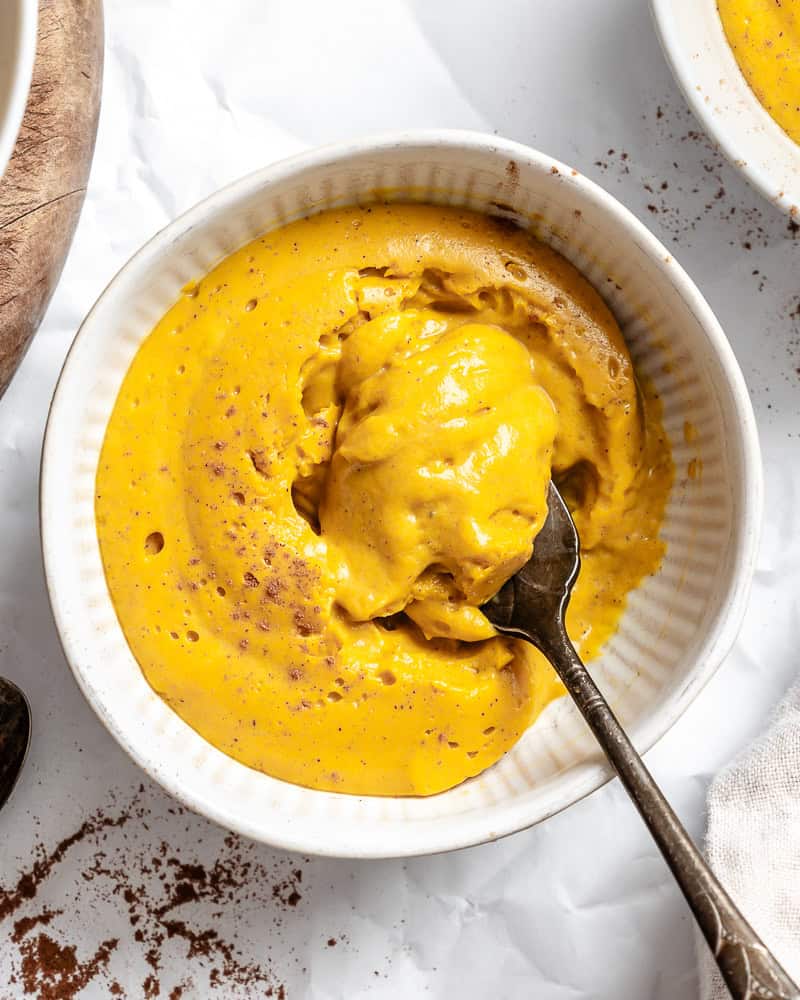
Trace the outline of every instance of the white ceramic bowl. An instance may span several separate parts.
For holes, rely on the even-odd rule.
[[[762,195],[793,216],[800,212],[800,146],[793,142],[760,104],[741,72],[726,38],[715,0],[651,0],[654,19],[668,63],[694,114],[728,159]]]
[[[37,13],[38,9],[37,0],[1,0],[0,5],[0,177],[2,177],[13,150],[24,112],[32,76],[36,46]]]
[[[761,464],[753,414],[743,379],[724,334],[695,286],[662,245],[608,193],[562,164],[521,145],[478,134],[448,131],[392,134],[305,153],[248,176],[201,203],[153,238],[116,276],[84,322],[70,351],[54,397],[44,444],[41,490],[42,541],[48,586],[60,638],[79,685],[109,730],[146,771],[186,805],[246,835],[287,849],[338,856],[376,857],[423,854],[475,844],[525,828],[573,803],[608,780],[610,773],[580,717],[566,698],[554,703],[509,754],[491,770],[446,793],[427,799],[358,797],[301,789],[238,764],[200,738],[149,688],[123,637],[106,587],[94,523],[94,481],[104,430],[124,375],[139,345],[189,280],[200,277],[223,257],[264,231],[322,208],[370,199],[372,192],[465,205],[531,220],[538,234],[574,262],[606,297],[622,326],[638,366],[660,389],[677,471],[663,532],[669,547],[661,570],[632,595],[620,628],[593,670],[639,747],[647,750],[680,716],[727,654],[740,625],[753,567],[762,502]],[[702,475],[690,479],[686,472],[692,459],[702,460]],[[698,429],[695,443],[685,441],[685,421]]]

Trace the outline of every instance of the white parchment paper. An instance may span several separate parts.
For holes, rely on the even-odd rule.
[[[703,834],[705,789],[711,776],[756,734],[796,672],[800,547],[798,436],[800,432],[800,248],[785,219],[757,197],[700,135],[667,71],[643,0],[501,0],[419,0],[389,4],[299,0],[106,0],[107,48],[103,111],[88,198],[68,264],[41,331],[0,407],[0,672],[19,682],[32,698],[35,730],[31,755],[16,794],[0,817],[0,997],[99,997],[377,997],[675,1000],[696,996],[697,978],[690,918],[660,858],[616,783],[545,824],[500,843],[429,859],[361,864],[290,857],[241,840],[182,810],[129,762],[83,701],[63,659],[50,617],[40,563],[37,518],[38,461],[47,405],[65,353],[83,316],[111,276],[144,240],[194,202],[244,173],[305,147],[386,128],[436,126],[476,128],[524,141],[561,158],[610,189],[668,244],[715,308],[744,369],[759,419],[767,477],[767,523],[746,624],[736,649],[699,699],[648,760],[693,835]]]

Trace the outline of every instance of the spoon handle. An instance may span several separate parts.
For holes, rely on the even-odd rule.
[[[800,991],[746,921],[708,866],[657,785],[574,649],[563,627],[547,636],[547,642],[537,643],[555,668],[630,795],[678,883],[713,953],[733,1000],[798,1000]]]

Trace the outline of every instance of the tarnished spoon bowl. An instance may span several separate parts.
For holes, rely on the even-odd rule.
[[[29,748],[31,732],[31,713],[29,704],[25,695],[15,684],[4,678],[0,678],[0,809],[4,806],[14,788],[20,773]]]

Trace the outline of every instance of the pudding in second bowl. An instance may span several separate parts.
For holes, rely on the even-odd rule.
[[[800,142],[800,1],[786,0],[782,3],[771,0],[717,0],[718,9],[726,36],[744,77],[755,95],[765,109],[795,143]]]
[[[618,325],[599,295],[570,263],[523,231],[480,213],[431,205],[393,204],[330,210],[275,230],[232,254],[201,280],[190,285],[141,346],[123,382],[107,430],[96,477],[96,523],[109,591],[129,645],[153,689],[202,736],[237,760],[279,778],[314,788],[373,795],[428,795],[451,787],[493,765],[562,689],[547,663],[525,643],[498,637],[478,608],[528,559],[546,514],[546,490],[551,474],[568,500],[582,541],[583,565],[567,618],[570,634],[585,660],[592,660],[615,628],[630,590],[658,567],[664,550],[658,535],[674,472],[656,395],[636,375]]]

